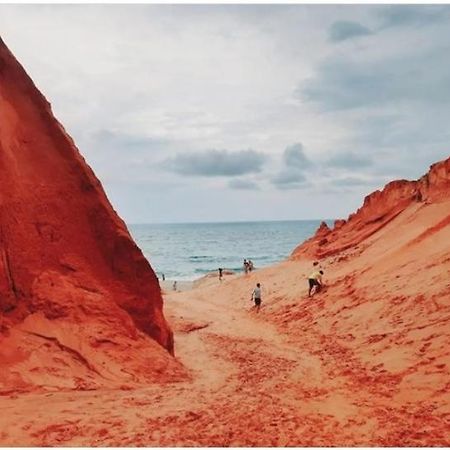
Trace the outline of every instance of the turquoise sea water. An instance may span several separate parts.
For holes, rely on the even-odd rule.
[[[179,280],[194,280],[220,267],[237,271],[241,271],[244,258],[250,259],[254,262],[255,268],[271,265],[287,258],[297,245],[312,235],[320,224],[319,220],[302,221],[245,222],[223,223],[167,224],[150,224],[128,225],[131,234],[159,277],[164,273],[166,279]]]

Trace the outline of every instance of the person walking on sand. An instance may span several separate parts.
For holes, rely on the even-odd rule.
[[[219,280],[222,281],[223,273],[223,269],[221,268],[218,269],[219,275]]]
[[[321,270],[317,271],[313,271],[308,278],[309,288],[308,296],[310,297],[321,290],[322,286],[323,288],[322,276],[324,272]],[[312,292],[313,290],[314,288],[314,292]]]
[[[252,292],[251,301],[254,301],[255,305],[254,308],[255,308],[257,312],[259,312],[262,301],[261,298],[261,287],[260,283],[257,283],[256,286]]]
[[[246,259],[244,259],[243,266],[243,268],[246,275],[248,273],[249,267],[248,263]]]
[[[176,291],[177,291],[177,283],[176,279],[173,283],[173,290]]]

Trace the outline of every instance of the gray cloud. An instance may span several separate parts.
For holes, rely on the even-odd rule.
[[[259,190],[259,186],[254,182],[250,180],[241,179],[237,178],[239,179],[233,179],[229,180],[228,185],[230,188],[240,190]]]
[[[450,102],[450,66],[447,62],[447,56],[450,51],[450,45],[435,48],[422,54],[418,52],[397,55],[393,57],[372,61],[358,60],[348,57],[327,59],[318,69],[317,76],[306,82],[301,88],[296,91],[296,95],[318,104],[325,110],[342,110],[363,107],[390,104],[400,101],[440,104]]]
[[[376,29],[372,30],[358,22],[347,20],[340,20],[333,22],[328,31],[329,42],[337,42],[369,35],[374,34],[383,29],[407,26],[423,26],[448,20],[450,17],[450,7],[446,5],[389,5],[381,8],[376,7],[375,11],[381,23]]]
[[[288,167],[294,167],[299,169],[303,169],[310,166],[311,164],[310,160],[306,156],[303,150],[303,147],[301,143],[296,143],[289,146],[284,150],[283,156],[283,160],[284,164]]]
[[[334,113],[332,117],[344,117],[345,127],[353,132],[338,144],[339,148],[355,148],[359,149],[357,159],[345,153],[334,156],[324,164],[331,168],[358,169],[373,175],[388,175],[391,179],[419,176],[430,163],[448,156],[448,145],[450,134],[447,124],[450,119],[450,66],[446,60],[450,49],[450,28],[436,27],[422,39],[422,44],[412,48],[401,41],[392,44],[392,49],[385,54],[368,57],[366,53],[341,53],[325,60],[318,68],[316,77],[306,81],[297,93],[314,103],[323,111]],[[388,46],[393,36],[403,36],[406,30],[392,30],[391,35],[379,33],[378,39]],[[417,33],[410,30],[408,35]]]
[[[306,169],[311,167],[312,163],[305,154],[301,143],[295,143],[285,148],[282,157],[282,162],[283,166],[279,173],[271,179],[271,183],[279,189],[293,189],[305,185],[307,180],[303,173]]]
[[[280,189],[293,189],[307,185],[307,181],[305,176],[297,170],[288,168],[287,169],[283,169],[280,173],[273,177],[271,181],[274,185]]]
[[[282,157],[283,167],[278,174],[273,177],[271,181],[273,185],[280,189],[293,189],[305,185],[307,180],[303,172],[308,168],[312,166],[312,162],[308,159],[303,150],[303,145],[300,143],[295,143],[285,148]]]
[[[338,42],[350,39],[372,34],[372,32],[366,27],[357,22],[349,21],[335,21],[331,26],[329,30],[329,40],[332,42]]]
[[[326,165],[331,167],[342,168],[348,168],[352,169],[369,167],[374,163],[368,156],[358,154],[354,152],[344,152],[335,155],[330,158],[326,161]]]
[[[167,170],[178,173],[182,175],[195,175],[211,177],[218,176],[236,176],[251,173],[257,173],[261,171],[263,165],[267,158],[265,154],[252,150],[246,150],[235,152],[230,152],[226,150],[210,150],[197,153],[189,153],[181,154],[179,153],[175,156],[164,161],[163,165]]]
[[[381,28],[386,28],[404,26],[421,26],[433,23],[447,20],[450,16],[450,7],[447,5],[389,5],[379,10],[379,16],[382,22]]]
[[[343,61],[340,59],[330,59],[321,64],[318,69],[317,76],[309,80],[298,89],[295,94],[300,98],[317,103],[325,110],[331,110],[348,109],[357,107],[370,105],[381,101],[387,97],[387,91],[392,80],[385,78],[386,73],[381,74],[374,71],[372,67],[356,64],[351,61]],[[383,67],[383,73],[387,69]]]

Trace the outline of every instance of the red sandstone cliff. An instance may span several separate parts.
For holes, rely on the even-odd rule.
[[[149,380],[172,364],[171,358],[155,341],[173,353],[173,338],[162,312],[162,297],[157,279],[151,267],[130,236],[124,223],[114,211],[97,179],[80,154],[71,139],[54,117],[49,104],[0,38],[0,362],[2,369],[0,376],[0,389],[38,385],[54,385],[71,387],[102,384],[106,380]]]
[[[305,256],[321,258],[335,254],[347,249],[356,247],[364,241],[389,223],[399,214],[414,203],[437,203],[444,200],[448,200],[450,189],[450,158],[430,166],[429,172],[416,181],[399,180],[388,183],[382,191],[375,191],[366,197],[362,207],[355,213],[350,215],[347,220],[337,220],[332,230],[323,222],[314,236],[297,247],[291,255],[291,259],[298,259]]]

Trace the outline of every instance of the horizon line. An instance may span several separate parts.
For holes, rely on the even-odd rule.
[[[211,221],[201,221],[195,222],[191,221],[187,222],[126,222],[125,220],[126,225],[132,226],[139,225],[185,225],[208,224],[226,224],[249,223],[264,223],[287,222],[304,222],[319,221],[332,222],[336,220],[335,218],[327,218],[325,219],[321,218],[319,219],[292,219],[270,220],[243,220]]]

